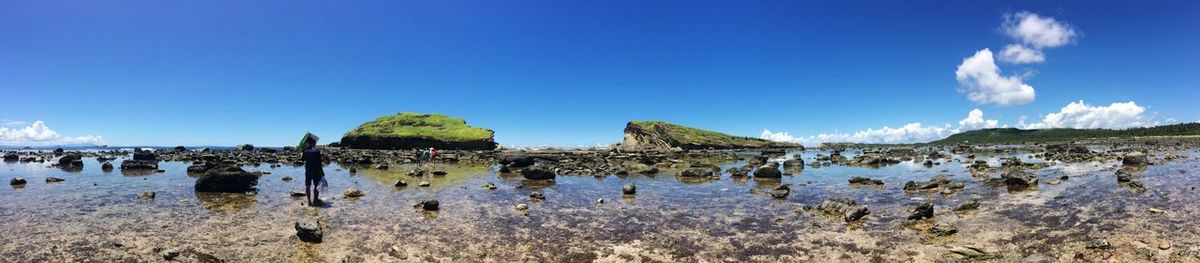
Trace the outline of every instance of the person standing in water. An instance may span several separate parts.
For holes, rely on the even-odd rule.
[[[307,201],[310,206],[317,206],[322,202],[319,198],[319,187],[323,180],[324,174],[322,166],[322,155],[316,146],[318,137],[309,133],[302,140],[299,148],[303,149],[301,157],[304,163],[305,169],[305,188]]]

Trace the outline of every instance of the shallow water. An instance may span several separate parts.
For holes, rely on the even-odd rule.
[[[1038,189],[1014,192],[970,174],[959,156],[930,168],[911,162],[877,168],[837,166],[805,169],[802,173],[776,180],[723,177],[715,181],[677,178],[670,169],[656,175],[561,176],[552,184],[528,184],[518,175],[497,175],[496,167],[435,164],[448,175],[415,178],[404,175],[415,165],[393,165],[391,171],[357,167],[358,174],[347,173],[349,166],[327,165],[329,207],[304,207],[302,198],[289,197],[290,190],[303,190],[303,167],[246,166],[246,171],[267,171],[254,194],[213,194],[193,192],[194,177],[186,175],[186,162],[161,162],[164,173],[137,175],[101,171],[96,160],[86,157],[83,171],[68,172],[39,163],[0,163],[0,181],[23,176],[29,183],[23,187],[0,187],[0,261],[161,261],[163,251],[181,251],[180,261],[289,262],[304,261],[589,262],[689,262],[932,261],[956,258],[947,251],[957,246],[981,247],[999,261],[1037,260],[1186,261],[1200,254],[1200,192],[1195,191],[1198,152],[1194,149],[1178,152],[1189,157],[1172,161],[1155,161],[1136,178],[1149,190],[1141,193],[1119,185],[1113,174],[1119,162],[1061,163],[1036,171],[1042,182]],[[872,210],[862,223],[848,223],[801,209],[832,197],[848,197]],[[927,199],[936,205],[934,222],[954,225],[960,233],[947,237],[935,237],[922,232],[931,222],[907,222],[908,209]],[[906,180],[925,181],[940,173],[967,186],[957,194],[906,193],[901,189]],[[294,221],[317,217],[326,228],[324,243],[310,244],[295,239]],[[845,181],[852,175],[884,180],[884,188],[850,187]],[[980,210],[960,215],[950,210],[969,199],[981,200]],[[793,191],[786,199],[774,199],[764,192],[781,184],[791,184]],[[440,212],[422,212],[411,206],[432,198],[441,202]],[[1088,240],[1105,237],[1114,248],[1102,250],[1084,248]],[[1031,160],[1029,154],[979,155],[998,167],[1000,157],[1016,156]],[[347,200],[340,195],[349,187],[367,192],[365,197]],[[620,188],[630,181],[638,186],[636,196],[622,196]],[[546,195],[545,201],[532,201],[527,195],[536,190]],[[1064,174],[1071,178],[1058,186],[1045,183]],[[157,192],[151,201],[137,198],[144,190]],[[392,187],[397,178],[409,182],[408,188]],[[801,152],[808,163],[820,151]],[[529,204],[525,214],[512,208],[518,203]],[[65,182],[45,183],[47,176],[63,178]],[[487,181],[498,185],[495,191],[480,187]],[[420,180],[430,180],[432,187],[416,187]],[[742,165],[743,160],[723,164],[724,168]],[[1147,212],[1150,208],[1165,210],[1163,214]]]

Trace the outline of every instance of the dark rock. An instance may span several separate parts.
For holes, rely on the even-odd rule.
[[[919,205],[910,211],[910,215],[906,218],[909,220],[915,220],[928,219],[933,218],[934,214],[934,204],[927,202]]]
[[[929,229],[930,234],[937,236],[948,236],[957,233],[957,228],[951,225],[938,223],[933,225],[933,227]]]
[[[545,198],[545,196],[539,192],[533,192],[528,196],[532,199],[537,200],[544,200]]]
[[[624,185],[622,189],[622,193],[626,195],[631,195],[636,194],[637,188],[636,190],[636,185],[633,184],[633,183],[629,183]]]
[[[767,164],[760,166],[754,171],[754,177],[761,178],[781,178],[782,174],[778,168],[779,164],[772,162]]]
[[[320,226],[318,222],[307,220],[295,223],[294,227],[297,232],[296,235],[301,241],[312,243],[321,243],[323,240],[323,231]]]
[[[82,168],[84,165],[80,155],[76,153],[70,153],[72,154],[67,154],[59,159],[57,165],[61,168]]]
[[[414,206],[420,208],[426,211],[437,211],[441,208],[440,207],[439,201],[435,200],[427,200],[418,203]]]
[[[48,183],[51,183],[62,182],[66,180],[61,178],[55,177],[48,177],[44,180]]]
[[[240,144],[242,145],[238,145],[236,148],[241,151],[253,151],[255,148],[255,146],[250,144]]]
[[[490,190],[494,190],[498,188],[497,187],[494,183],[488,182],[482,186],[482,188]]]
[[[408,185],[407,182],[402,179],[398,179],[394,185],[394,187],[405,187]]]
[[[281,180],[287,182],[289,182],[293,180],[293,178],[289,176],[285,176],[281,177]]]
[[[546,180],[555,179],[556,175],[553,171],[542,167],[536,166],[521,169],[521,173],[524,178],[531,180]]]
[[[19,155],[16,154],[16,153],[8,152],[10,153],[5,153],[3,156],[3,161],[8,162],[15,162],[19,160]]]
[[[781,199],[783,199],[787,197],[790,193],[790,186],[786,185],[781,185],[772,190],[767,193],[774,198]]]
[[[1122,159],[1122,164],[1126,166],[1139,166],[1148,165],[1149,163],[1147,156],[1145,153],[1139,151],[1135,151],[1126,154]]]
[[[868,209],[864,206],[857,205],[853,200],[842,198],[826,199],[818,206],[818,210],[830,215],[841,217],[846,222],[853,222],[861,219],[870,213]]]
[[[133,157],[132,155],[133,160],[144,161],[149,161],[154,162],[158,161],[158,155],[152,152],[146,151],[140,151],[133,153]]]
[[[171,250],[170,250],[163,252],[162,257],[163,255],[163,259],[167,261],[171,261],[179,256],[180,256],[180,252]]]
[[[861,177],[855,176],[849,179],[849,184],[853,186],[868,186],[872,187],[883,186],[884,182],[880,180]]]
[[[1020,188],[1031,187],[1037,186],[1038,182],[1038,175],[1014,169],[1002,175],[1003,180],[1007,186]]]
[[[145,191],[139,195],[139,198],[144,199],[153,199],[156,197],[156,193],[152,191]]]
[[[443,176],[447,174],[448,173],[442,170],[434,170],[432,173],[432,175],[439,176]]]
[[[965,202],[954,209],[957,212],[962,212],[976,210],[980,207],[980,203],[976,199],[972,199]]]
[[[226,164],[221,164],[207,171],[198,177],[195,183],[195,190],[202,192],[244,192],[252,190],[257,184],[259,177],[243,170],[237,166]]]
[[[1111,249],[1112,247],[1111,245],[1106,239],[1102,238],[1093,238],[1085,244],[1085,248],[1090,249]]]
[[[710,177],[714,175],[714,170],[710,167],[690,167],[680,172],[680,177]]]
[[[24,179],[19,177],[15,177],[10,180],[10,185],[16,186],[19,185],[24,185],[28,182]]]
[[[158,166],[157,162],[153,161],[133,160],[124,160],[121,164],[121,170],[157,170]]]
[[[114,166],[109,162],[105,162],[101,165],[101,169],[104,171],[110,171],[114,169]]]
[[[203,173],[216,166],[216,163],[206,162],[201,162],[199,163],[194,163],[191,165],[187,167],[187,173]]]

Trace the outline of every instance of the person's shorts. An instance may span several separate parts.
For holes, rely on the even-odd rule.
[[[305,178],[305,186],[307,187],[317,185],[318,187],[320,183],[324,176],[320,175],[306,175]]]

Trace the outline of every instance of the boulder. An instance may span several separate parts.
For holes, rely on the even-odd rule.
[[[8,162],[15,162],[19,160],[19,155],[15,153],[11,152],[10,152],[3,154],[3,161]]]
[[[124,160],[121,164],[121,170],[157,170],[158,166],[157,162],[152,161],[134,160]]]
[[[556,175],[554,171],[545,168],[543,167],[536,166],[532,167],[529,167],[521,170],[521,173],[524,178],[531,180],[550,180],[555,179]]]
[[[365,194],[363,191],[353,188],[348,188],[350,189],[345,190],[343,194],[344,198],[357,198],[365,196]]]
[[[300,240],[304,242],[315,243],[321,243],[323,240],[323,231],[320,226],[318,222],[311,220],[303,220],[303,221],[295,223],[294,227],[297,232],[296,235]]]
[[[76,153],[70,153],[72,154],[67,154],[60,158],[57,165],[61,168],[82,168],[84,165],[80,155]]]
[[[680,172],[680,177],[710,177],[714,175],[714,170],[710,167],[690,167]]]
[[[48,177],[44,180],[48,183],[53,183],[65,181],[64,179],[56,177]]]
[[[965,202],[954,209],[957,212],[963,212],[976,210],[980,207],[980,203],[976,199],[972,199]]]
[[[241,151],[253,151],[255,148],[255,146],[250,144],[243,144],[236,146],[236,148]]]
[[[1148,165],[1149,163],[1147,156],[1145,153],[1139,151],[1135,151],[1126,154],[1122,159],[1122,164],[1126,166],[1137,166]]]
[[[790,193],[790,186],[786,185],[781,185],[772,190],[767,193],[774,198],[781,199],[783,199],[787,197]]]
[[[132,155],[133,160],[144,161],[149,161],[154,162],[158,161],[158,155],[152,152],[148,151],[140,151],[133,153],[133,157]]]
[[[1005,184],[1011,187],[1021,188],[1037,186],[1038,182],[1038,175],[1030,173],[1020,170],[1010,170],[1010,171],[1002,175],[1002,177],[1004,180]]]
[[[259,177],[243,170],[237,166],[226,164],[221,164],[207,171],[198,177],[195,183],[195,190],[201,192],[242,192],[251,191],[257,184]]]
[[[425,200],[427,201],[422,201],[415,205],[414,207],[416,207],[426,211],[437,211],[441,208],[440,207],[439,201],[435,200]]]
[[[622,193],[626,195],[631,195],[636,194],[636,187],[633,183],[629,183],[624,185],[622,189]]]
[[[15,186],[19,186],[27,184],[27,181],[24,179],[19,177],[15,177],[10,180],[10,185]]]
[[[929,219],[934,217],[934,205],[929,202],[925,202],[912,209],[909,216],[906,218],[909,220],[914,220]]]
[[[842,198],[825,199],[818,207],[817,209],[829,215],[840,217],[846,222],[853,222],[861,219],[870,213],[867,207],[858,205],[853,200]]]
[[[101,169],[104,171],[110,171],[114,169],[114,166],[109,162],[105,162],[101,165]]]
[[[782,174],[778,167],[779,167],[778,163],[770,162],[758,167],[754,172],[754,177],[761,178],[781,178]]]
[[[875,187],[884,186],[884,182],[880,180],[867,178],[865,177],[854,176],[848,180],[851,186],[862,186]]]

